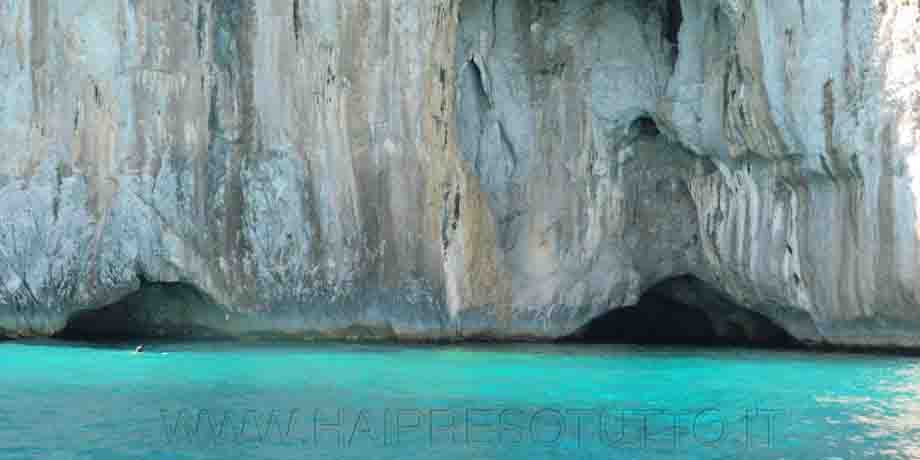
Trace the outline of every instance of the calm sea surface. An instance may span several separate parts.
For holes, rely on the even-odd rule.
[[[95,346],[73,343],[35,342],[0,344],[0,459],[498,459],[593,459],[626,458],[673,459],[920,459],[920,358],[908,357],[715,349],[561,345],[439,346],[365,345],[269,345],[226,343],[164,343],[149,345],[146,354],[132,355],[133,346]]]

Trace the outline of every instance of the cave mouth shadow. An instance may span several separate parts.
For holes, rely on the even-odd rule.
[[[716,289],[691,274],[667,279],[653,286],[642,295],[636,305],[616,308],[595,318],[574,333],[564,338],[562,342],[597,344],[673,345],[742,347],[783,349],[802,348],[802,344],[780,326],[762,314],[738,305]]]
[[[203,292],[188,284],[177,282],[148,282],[142,279],[140,288],[116,302],[101,307],[79,310],[69,316],[64,328],[53,334],[52,338],[71,341],[103,343],[119,343],[141,340],[176,340],[223,339],[227,336],[206,325],[217,324],[225,318],[225,312]]]

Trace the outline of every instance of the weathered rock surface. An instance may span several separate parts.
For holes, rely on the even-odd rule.
[[[917,0],[507,0],[81,0],[0,0],[0,278],[0,336],[52,335],[77,319],[123,311],[133,329],[295,337],[554,338],[569,334],[611,309],[636,304],[643,293],[672,278],[697,279],[737,305],[768,318],[800,340],[845,345],[920,346],[920,25]],[[715,296],[685,282],[672,297],[704,308]]]

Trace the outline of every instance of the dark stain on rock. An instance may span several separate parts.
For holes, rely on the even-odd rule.
[[[324,242],[324,232],[322,216],[322,203],[319,198],[321,196],[319,183],[312,179],[318,175],[308,155],[305,159],[306,176],[309,184],[305,189],[304,204],[307,208],[309,215],[311,245],[310,246],[310,253],[313,261],[318,261],[323,260],[325,251]]]
[[[833,79],[828,79],[823,86],[823,98],[822,111],[824,122],[825,146],[825,155],[830,158],[831,162],[835,162],[834,153],[834,136],[833,132],[835,120],[834,108],[835,104],[833,86]]]
[[[679,32],[683,21],[683,17],[681,4],[681,0],[670,0],[667,4],[663,19],[665,24],[664,31],[664,37],[672,46],[672,65],[677,62],[679,51]]]
[[[300,40],[302,27],[300,15],[300,0],[293,0],[292,12],[292,16],[293,26],[296,44],[297,48],[299,49]]]
[[[217,106],[218,102],[217,100],[218,94],[218,84],[215,82],[212,86],[210,92],[209,105],[208,126],[209,132],[212,138],[221,131],[221,125],[219,115],[219,111]]]
[[[49,32],[48,2],[40,0],[31,0],[30,8],[31,14],[31,28],[32,32],[29,52],[32,86],[34,113],[43,113],[43,101],[45,93],[43,89],[47,84],[46,80],[40,76],[45,73],[40,71],[45,67],[47,56],[47,48],[49,40]]]
[[[454,196],[453,220],[452,225],[452,230],[456,230],[461,216],[461,199],[462,197],[460,192],[456,192]]]
[[[215,23],[213,29],[214,58],[219,70],[229,75],[238,109],[239,137],[235,139],[223,139],[231,144],[221,150],[230,157],[226,160],[223,193],[225,208],[222,231],[223,253],[239,270],[247,246],[243,229],[244,203],[242,176],[245,166],[257,149],[257,141],[255,137],[254,66],[252,38],[255,34],[255,8],[251,0],[227,0],[213,3]],[[215,116],[216,92],[212,94],[212,104],[209,126],[213,134],[223,132]]]
[[[492,22],[492,27],[491,31],[492,37],[491,49],[495,49],[495,46],[498,33],[497,20],[497,12],[498,0],[492,0],[491,10]]]
[[[450,190],[444,192],[442,199],[443,203],[442,204],[441,231],[443,250],[446,251],[450,244],[450,240],[448,230],[450,227],[450,215],[448,209],[449,209],[448,205],[450,197]]]
[[[452,194],[449,190],[444,192],[443,198],[441,233],[443,248],[446,252],[450,244],[451,233],[457,230],[461,216],[461,207],[462,199],[461,192],[457,189]],[[453,196],[453,203],[451,203],[451,196]]]
[[[842,7],[843,21],[842,32],[843,42],[842,46],[844,54],[844,62],[843,66],[845,90],[846,96],[852,97],[854,83],[853,78],[853,64],[851,54],[849,48],[849,33],[848,33],[850,21],[850,0],[842,0]]]
[[[60,204],[62,192],[63,179],[67,172],[67,168],[65,162],[60,162],[56,165],[55,172],[55,193],[52,202],[52,208],[53,220],[56,222],[59,218]]]
[[[197,42],[198,56],[202,58],[206,31],[206,15],[205,8],[203,4],[199,4],[198,7],[196,27],[197,37]]]

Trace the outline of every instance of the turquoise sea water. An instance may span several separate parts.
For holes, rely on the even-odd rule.
[[[649,348],[627,346],[531,345],[479,346],[321,345],[263,345],[219,343],[155,344],[142,355],[131,354],[132,346],[98,346],[43,342],[0,344],[0,459],[462,459],[521,458],[592,459],[596,458],[807,459],[920,458],[920,359],[908,357],[758,351],[735,349]]]

